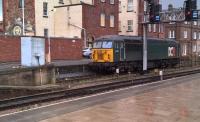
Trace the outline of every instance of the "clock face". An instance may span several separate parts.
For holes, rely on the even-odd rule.
[[[14,25],[13,31],[13,35],[14,35],[18,36],[22,34],[22,28],[20,26],[16,25],[15,27]]]

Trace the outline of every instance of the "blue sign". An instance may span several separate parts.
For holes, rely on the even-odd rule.
[[[199,17],[198,12],[199,14],[198,10],[193,10],[192,13],[192,19],[198,19],[198,15]]]
[[[160,21],[160,16],[158,15],[156,15],[155,18],[156,21]]]

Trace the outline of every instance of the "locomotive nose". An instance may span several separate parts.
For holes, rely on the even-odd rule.
[[[112,56],[113,58],[112,53],[113,52],[112,49],[100,49],[98,50],[93,50],[92,59],[94,62],[112,62],[113,61]]]

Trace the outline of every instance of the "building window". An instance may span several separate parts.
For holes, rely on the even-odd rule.
[[[200,31],[199,33],[199,40],[200,38]]]
[[[148,31],[151,32],[152,31],[152,27],[151,24],[148,24]]]
[[[46,27],[44,30],[44,37],[48,37],[48,29]]]
[[[105,13],[101,13],[100,18],[100,26],[105,26]]]
[[[168,38],[175,38],[175,30],[170,30],[168,33]]]
[[[182,56],[186,56],[187,54],[187,46],[188,45],[184,44],[182,45],[182,49],[181,53],[182,51]]]
[[[193,25],[197,25],[197,21],[195,21],[194,20]]]
[[[123,12],[122,11],[121,1],[119,1],[119,13]]]
[[[114,4],[115,0],[110,0],[110,4]]]
[[[133,0],[128,0],[127,9],[128,13],[129,12],[133,11]]]
[[[47,2],[43,2],[43,16],[48,16],[48,3]]]
[[[192,48],[193,52],[196,52],[197,50],[197,45],[195,44],[194,43],[192,47],[193,49]]]
[[[159,33],[163,33],[163,24],[159,24]]]
[[[115,19],[114,15],[110,15],[110,27],[114,27],[114,23]]]
[[[193,35],[193,39],[197,39],[197,32],[194,32]]]
[[[126,31],[131,32],[133,31],[133,20],[129,20],[127,21],[128,29],[128,30]]]
[[[121,21],[119,21],[118,30],[119,31],[121,31]]]
[[[183,23],[187,25],[189,23],[187,21],[183,21],[185,22]]]
[[[184,38],[186,39],[188,36],[187,31],[184,31]]]
[[[100,0],[101,2],[105,2],[105,0]]]
[[[168,33],[168,38],[171,38],[172,36],[172,31],[170,29]]]
[[[156,32],[156,24],[154,24],[153,27],[153,32]]]
[[[64,1],[63,0],[59,0],[60,5],[61,4],[64,4]]]
[[[19,8],[22,8],[22,4],[23,0],[19,0]]]

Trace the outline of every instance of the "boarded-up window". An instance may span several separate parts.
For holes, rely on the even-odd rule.
[[[115,19],[114,16],[115,15],[110,15],[110,27],[114,27],[114,20],[115,22],[114,18]]]
[[[100,18],[100,26],[105,26],[105,13],[101,13]]]

